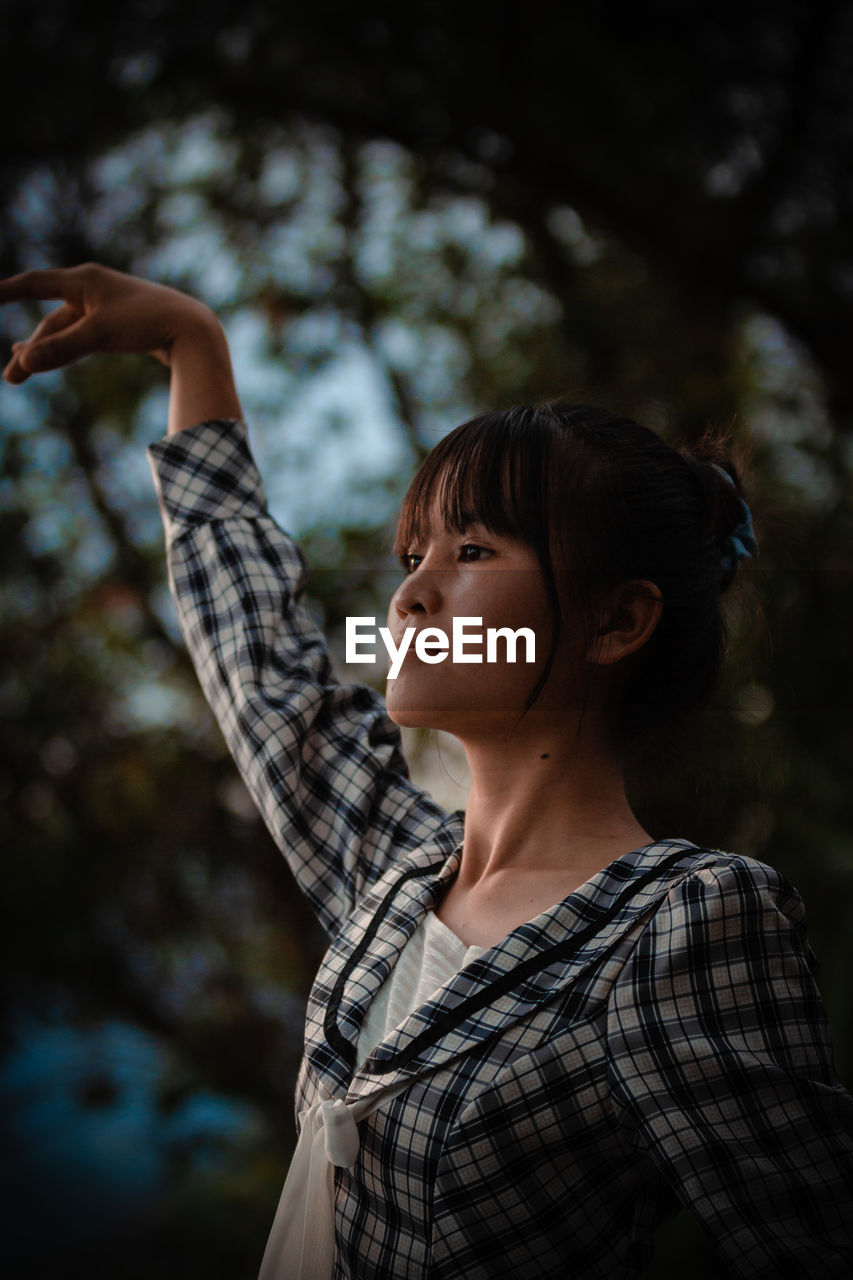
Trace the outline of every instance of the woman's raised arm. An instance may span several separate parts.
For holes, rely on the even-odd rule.
[[[171,368],[170,438],[152,443],[149,452],[167,532],[170,581],[184,637],[203,689],[248,788],[303,891],[330,935],[339,929],[356,902],[402,852],[436,837],[447,854],[462,836],[458,815],[447,815],[409,780],[398,731],[387,715],[382,695],[365,686],[339,684],[331,669],[324,638],[304,602],[305,566],[297,546],[271,517],[242,423],[225,335],[215,315],[201,303],[177,291],[93,264],[69,269],[27,272],[0,282],[0,302],[61,298],[62,305],[44,318],[26,342],[16,344],[4,375],[11,384],[93,353],[151,353]]]
[[[201,302],[170,287],[150,282],[95,264],[86,264],[72,268],[28,271],[0,281],[0,303],[28,300],[61,300],[62,305],[46,315],[26,341],[13,344],[13,354],[3,373],[7,383],[21,384],[32,374],[59,368],[87,355],[102,353],[148,353],[171,369],[171,391],[168,429],[170,435],[206,419],[242,417],[226,338],[217,316]]]

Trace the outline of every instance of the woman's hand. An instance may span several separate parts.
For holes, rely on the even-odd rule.
[[[63,305],[46,316],[25,342],[13,344],[13,356],[3,375],[12,384],[22,383],[32,373],[55,369],[87,355],[99,352],[126,353],[149,353],[169,365],[175,340],[219,325],[215,315],[202,303],[169,287],[153,283],[95,264],[87,264],[69,269],[30,271],[0,281],[0,303],[30,299],[63,299]]]
[[[0,281],[0,304],[31,299],[62,299],[62,305],[44,317],[26,341],[13,344],[13,354],[2,375],[10,384],[22,384],[31,374],[56,369],[87,355],[98,353],[149,353],[171,368],[173,377],[169,421],[170,433],[208,418],[242,416],[235,389],[226,339],[217,317],[206,305],[172,288],[150,282],[95,264],[87,264],[71,268],[28,271]]]

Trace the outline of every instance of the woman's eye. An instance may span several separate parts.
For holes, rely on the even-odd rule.
[[[464,544],[459,551],[459,560],[464,563],[474,563],[492,554],[490,550],[476,544]],[[408,575],[414,572],[421,564],[423,556],[417,553],[412,552],[401,555],[400,560],[404,572]]]
[[[486,556],[491,553],[487,549],[475,544],[464,544],[460,550],[460,557],[463,562],[470,563],[479,561],[484,555]]]

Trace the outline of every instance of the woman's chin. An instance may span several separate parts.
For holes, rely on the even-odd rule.
[[[430,719],[410,709],[387,708],[387,712],[390,719],[401,728],[410,728],[433,729],[437,727]]]
[[[504,731],[511,726],[512,718],[505,703],[494,707],[466,707],[460,702],[446,706],[437,705],[433,702],[426,707],[421,699],[407,697],[394,691],[389,683],[386,695],[386,708],[389,718],[401,728],[417,728],[443,731],[461,738]]]
[[[386,692],[386,708],[389,718],[400,727],[413,728],[427,728],[432,729],[444,727],[436,722],[442,718],[434,706],[426,707],[393,691],[390,682]]]

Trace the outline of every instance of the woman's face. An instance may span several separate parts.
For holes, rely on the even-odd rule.
[[[551,645],[552,617],[550,602],[536,551],[526,543],[508,536],[489,533],[472,512],[461,534],[447,531],[435,504],[426,536],[420,545],[407,547],[407,575],[390,602],[387,624],[396,647],[401,644],[406,628],[415,630],[396,678],[388,678],[386,699],[389,715],[397,724],[442,729],[462,737],[511,729],[523,713],[526,702],[546,664]],[[527,718],[562,718],[582,670],[582,646],[571,635],[562,637],[549,678]],[[486,637],[488,628],[531,629],[535,637],[535,662],[527,663],[525,638],[517,640],[515,662],[508,662],[506,641],[497,638],[494,661],[487,661]],[[426,628],[440,628],[452,646],[443,661],[430,664],[415,653],[416,635]],[[481,662],[454,661],[452,648],[454,619],[482,619],[464,624],[467,635],[482,635],[482,643],[467,642],[464,653],[481,656]]]

